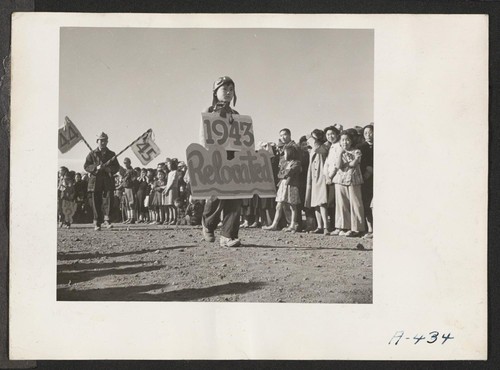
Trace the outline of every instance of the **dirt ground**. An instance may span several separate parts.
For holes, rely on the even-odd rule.
[[[241,229],[240,234],[243,246],[231,249],[220,247],[218,243],[218,235],[215,243],[208,243],[202,240],[201,227],[180,226],[132,225],[114,224],[114,228],[95,232],[92,225],[86,224],[58,230],[57,293],[58,300],[81,301],[179,301],[333,303],[371,303],[373,298],[372,263],[372,241],[359,238],[351,238],[300,233],[292,234],[279,231],[267,231],[260,229]]]

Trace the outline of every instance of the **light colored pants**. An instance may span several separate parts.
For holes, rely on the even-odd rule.
[[[73,216],[76,210],[77,206],[76,201],[62,200],[62,211],[65,217],[65,221],[69,223],[73,223]]]
[[[358,232],[362,232],[366,230],[365,223],[365,219],[362,198],[361,185],[354,185],[348,186],[335,184],[335,228],[349,230]]]

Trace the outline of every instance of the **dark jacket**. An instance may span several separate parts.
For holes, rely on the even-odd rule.
[[[92,192],[105,191],[114,191],[114,175],[119,171],[120,165],[115,157],[114,159],[115,153],[107,148],[103,151],[96,149],[87,155],[84,166],[85,171],[89,172],[88,191]],[[97,166],[105,163],[113,158],[107,166],[100,169],[101,170],[96,170]]]
[[[360,167],[363,174],[365,173],[367,167],[372,167],[373,170],[374,154],[373,144],[371,145],[366,142],[362,142],[364,143],[358,145],[357,148],[361,150],[362,156],[361,162],[360,163]]]
[[[286,185],[293,186],[299,186],[300,182],[300,174],[302,169],[301,166],[301,162],[297,160],[291,161],[285,161],[278,174],[278,178],[283,179],[280,181],[286,181]]]

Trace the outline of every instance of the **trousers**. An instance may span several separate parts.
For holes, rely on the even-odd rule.
[[[98,227],[104,220],[109,222],[109,218],[112,200],[113,200],[113,191],[93,191],[91,197],[93,212],[93,216],[94,222]]]
[[[344,229],[361,232],[365,231],[365,219],[362,196],[361,189],[361,185],[352,185],[348,186],[337,184],[335,184],[335,201],[336,205],[335,216],[335,227],[339,229]]]
[[[210,232],[214,231],[220,221],[221,215],[223,211],[223,215],[221,231],[222,236],[233,239],[238,238],[242,199],[207,199],[205,205],[202,218],[203,224]]]

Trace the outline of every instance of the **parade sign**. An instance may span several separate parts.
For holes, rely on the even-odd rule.
[[[248,149],[237,152],[232,160],[228,160],[226,150],[223,146],[213,145],[207,149],[199,144],[193,143],[188,146],[186,153],[192,195],[193,199],[205,199],[214,196],[221,199],[232,199],[251,198],[255,193],[263,198],[276,197],[276,190],[269,152],[262,150],[257,151]]]
[[[156,144],[153,139],[153,135],[152,130],[148,130],[147,132],[134,142],[131,144],[131,148],[135,155],[136,155],[143,165],[146,165],[150,162],[160,154],[160,149]]]
[[[67,117],[65,117],[65,125],[59,129],[58,147],[61,153],[66,153],[76,145],[83,138],[81,134],[74,123]]]
[[[213,145],[218,145],[229,151],[240,151],[248,149],[255,150],[255,142],[251,117],[249,116],[232,114],[222,118],[219,113],[202,113],[201,136],[201,142],[204,147],[208,148]]]

